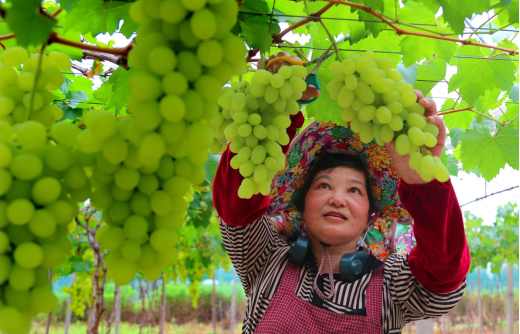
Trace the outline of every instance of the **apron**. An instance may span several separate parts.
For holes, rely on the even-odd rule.
[[[289,262],[283,275],[280,285],[256,329],[254,334],[301,334],[305,333],[334,334],[338,333],[353,334],[373,334],[382,333],[381,319],[382,305],[382,288],[384,264],[374,270],[366,291],[366,316],[339,314],[315,306],[297,297],[295,293],[299,278],[301,267]]]

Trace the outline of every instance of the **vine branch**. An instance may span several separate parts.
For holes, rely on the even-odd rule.
[[[398,35],[409,35],[442,40],[450,41],[460,43],[464,45],[470,45],[494,49],[506,52],[510,54],[510,55],[519,54],[519,51],[513,49],[509,49],[501,47],[480,43],[475,42],[468,39],[461,39],[442,36],[405,30],[398,27],[394,24],[388,21],[382,14],[367,7],[363,5],[346,1],[340,0],[321,0],[329,3],[346,5],[347,6],[363,10],[379,19],[394,29]]]
[[[114,48],[101,47],[84,43],[69,40],[59,37],[56,33],[52,33],[49,37],[47,44],[56,43],[69,46],[74,47],[81,49],[85,51],[89,51],[108,54],[122,57],[126,58],[128,56],[128,52],[132,49],[132,44],[120,49]],[[0,41],[11,39],[16,37],[14,33],[4,35],[0,35]]]
[[[444,115],[453,113],[457,112],[466,111],[470,111],[489,119],[503,126],[504,126],[508,123],[507,122],[503,122],[496,119],[490,116],[475,110],[470,107],[466,107],[468,108],[464,108],[452,110],[442,111],[436,114],[439,115]]]

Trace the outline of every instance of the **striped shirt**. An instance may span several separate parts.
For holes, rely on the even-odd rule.
[[[308,256],[307,261],[302,265],[299,280],[295,294],[300,298],[314,305],[339,314],[366,315],[365,299],[367,287],[372,275],[372,270],[379,265],[384,265],[382,320],[381,318],[383,333],[401,333],[403,326],[412,321],[437,317],[449,312],[462,297],[466,284],[465,278],[456,290],[442,294],[431,291],[422,286],[413,275],[408,264],[408,255],[398,255],[394,254],[389,256],[384,264],[376,260],[371,262],[371,268],[359,279],[350,283],[342,281],[338,274],[334,274],[335,292],[332,299],[323,301],[317,296],[312,287],[317,271],[312,255]],[[288,263],[290,246],[283,236],[274,231],[267,214],[247,226],[232,226],[219,219],[219,223],[225,247],[239,276],[248,299],[248,303],[242,333],[247,334],[254,332],[278,288],[285,269]],[[328,295],[331,286],[327,273],[318,278],[318,285],[324,294]]]

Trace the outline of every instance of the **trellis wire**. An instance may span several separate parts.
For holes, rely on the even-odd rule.
[[[481,59],[488,60],[495,60],[500,61],[498,60],[507,61],[519,61],[519,59],[513,59],[499,58],[495,57],[495,58],[482,57],[460,56],[452,56],[455,58]],[[327,50],[327,48],[322,48],[302,46],[288,46],[279,44],[277,45],[271,45],[272,47],[276,47],[281,49],[284,48],[296,48],[309,49],[323,51]],[[376,53],[397,54],[401,55],[401,52],[388,51],[370,50]],[[364,50],[344,49],[338,48],[339,51],[360,52],[365,52],[369,50]]]
[[[287,17],[302,18],[300,19],[307,18],[319,18],[314,16],[295,15],[283,14],[274,14],[274,10],[270,13],[265,13],[239,12],[239,14],[251,15],[262,16],[267,16],[274,17],[272,16],[283,17]],[[379,20],[374,20],[352,19],[345,18],[323,17],[321,15],[320,19],[333,20],[349,21],[362,22],[368,22],[373,23],[388,24]],[[433,26],[437,27],[437,24],[415,23],[407,23],[407,24],[419,26]],[[403,25],[403,23],[399,21],[387,21],[390,23],[399,25]],[[498,31],[515,32],[519,32],[519,30],[502,29]],[[488,30],[490,31],[494,29],[485,28],[481,28],[478,30]],[[469,27],[465,27],[465,29],[470,29]],[[470,32],[466,32],[468,33],[463,34],[470,34]]]

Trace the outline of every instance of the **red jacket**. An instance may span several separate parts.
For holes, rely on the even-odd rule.
[[[455,192],[450,181],[442,183],[435,180],[426,184],[418,185],[410,185],[401,180],[398,191],[401,201],[414,220],[414,234],[418,244],[410,252],[408,258],[410,269],[419,283],[430,290],[439,293],[445,293],[450,292],[458,288],[468,272],[470,264],[470,257],[469,250],[466,240],[462,215]],[[255,195],[250,199],[242,199],[237,196],[238,189],[243,178],[238,170],[232,169],[229,162],[234,155],[228,148],[223,154],[213,184],[213,199],[216,210],[223,221],[230,225],[237,226],[244,226],[253,222],[266,213],[270,203],[270,196]],[[291,117],[292,123],[287,131],[291,140],[304,122],[304,116],[300,113]],[[289,146],[282,147],[285,153]]]

